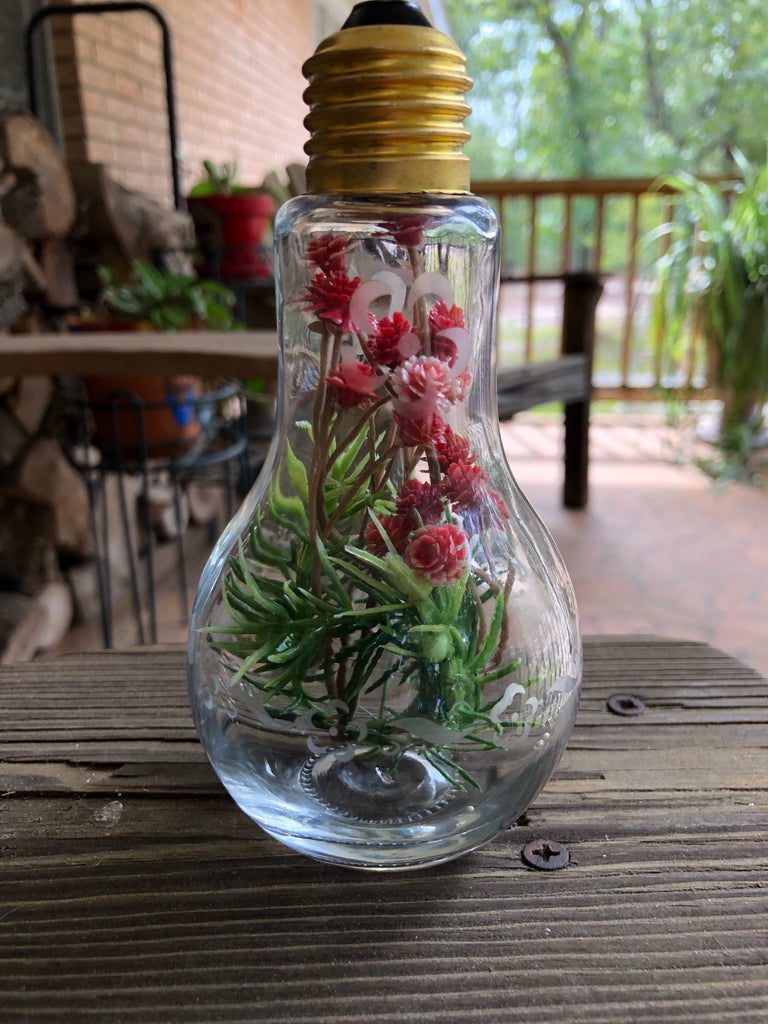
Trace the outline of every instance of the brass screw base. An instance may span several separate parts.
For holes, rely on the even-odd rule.
[[[311,109],[304,122],[312,134],[304,149],[310,157],[306,179],[310,192],[401,193],[465,193],[469,191],[469,162],[462,151],[469,134],[462,124],[470,109],[464,97],[472,82],[466,75],[464,56],[449,37],[434,29],[418,25],[373,25],[342,30],[325,39],[302,69],[309,82],[304,98]]]

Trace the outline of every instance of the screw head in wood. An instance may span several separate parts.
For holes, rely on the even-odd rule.
[[[607,709],[614,714],[626,717],[638,716],[644,712],[645,706],[642,700],[636,696],[631,694],[613,694],[606,702]]]
[[[521,858],[524,864],[537,870],[557,870],[568,865],[570,858],[567,848],[558,842],[546,840],[535,840],[525,845],[521,853]]]

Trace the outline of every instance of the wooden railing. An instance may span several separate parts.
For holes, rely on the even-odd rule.
[[[701,347],[692,341],[679,374],[666,378],[658,339],[653,336],[650,314],[653,289],[653,263],[663,251],[663,240],[652,246],[648,240],[651,230],[670,219],[673,213],[669,190],[657,187],[654,178],[622,179],[473,181],[472,192],[487,199],[498,211],[502,226],[502,280],[497,355],[500,368],[551,356],[558,341],[562,286],[556,279],[567,272],[588,270],[598,273],[605,286],[597,314],[593,378],[595,397],[645,399],[657,396],[661,385],[707,388]]]

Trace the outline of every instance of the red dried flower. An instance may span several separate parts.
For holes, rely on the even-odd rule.
[[[379,517],[379,523],[389,539],[391,544],[401,556],[404,552],[411,533],[421,525],[412,511],[402,514],[392,514]],[[365,526],[364,535],[366,546],[371,553],[380,557],[385,557],[389,549],[376,522],[371,521]]]
[[[453,524],[443,523],[424,526],[416,531],[407,546],[404,556],[406,562],[419,576],[428,581],[434,586],[446,585],[461,577],[465,571],[470,559],[469,538],[463,530]]]
[[[369,399],[377,397],[375,392],[382,385],[383,381],[368,364],[361,361],[352,356],[348,356],[343,359],[326,378],[327,383],[333,388],[336,401],[342,408],[363,407],[367,406]]]
[[[447,363],[449,367],[453,367],[456,361],[458,353],[458,348],[454,340],[444,335],[437,335],[431,339],[431,351],[434,356]]]
[[[312,281],[307,287],[303,301],[305,309],[316,313],[321,320],[326,320],[337,325],[345,332],[356,330],[356,326],[351,320],[349,314],[350,299],[361,282],[360,276],[350,280],[346,272],[336,271],[326,274],[318,269]]]
[[[508,518],[508,513],[498,494],[487,486],[488,474],[483,468],[459,461],[450,466],[443,479],[441,486],[442,492],[454,511],[462,513],[467,524],[471,526],[473,534],[493,526],[498,526],[501,518]]]
[[[485,498],[487,487],[488,473],[476,465],[457,462],[450,466],[443,479],[442,486],[443,493],[457,512],[474,507]]]
[[[467,438],[454,432],[450,426],[446,426],[443,437],[435,443],[439,466],[442,472],[446,473],[453,464],[460,463],[470,465],[475,462],[475,455],[472,451]]]
[[[346,267],[346,255],[351,243],[349,238],[342,236],[334,236],[331,232],[310,240],[308,244],[304,259],[310,262],[324,273],[329,274],[333,272],[344,271]]]
[[[453,327],[465,328],[464,314],[462,308],[454,304],[450,309],[444,301],[440,298],[435,304],[429,312],[428,319],[430,330],[433,335],[443,330]]]
[[[415,334],[409,321],[402,313],[396,312],[390,317],[376,318],[374,314],[368,313],[373,330],[368,339],[368,346],[372,359],[378,364],[394,369],[421,348],[421,342]]]
[[[454,367],[458,354],[458,348],[454,339],[441,333],[452,328],[465,328],[463,310],[454,304],[450,309],[443,300],[438,300],[433,308],[429,311],[428,318],[430,333],[431,350],[433,355],[448,363],[450,367]]]
[[[395,410],[393,414],[395,423],[398,427],[402,444],[409,447],[420,447],[433,446],[439,444],[447,428],[445,423],[439,415],[433,414],[422,419],[410,419],[402,416]]]
[[[412,478],[405,481],[398,489],[396,496],[396,506],[398,514],[417,513],[423,525],[439,522],[442,517],[445,503],[440,486]]]
[[[379,225],[392,236],[398,245],[409,248],[419,246],[423,240],[423,231],[428,222],[428,216],[415,214],[417,215],[405,215],[398,219],[384,222]]]

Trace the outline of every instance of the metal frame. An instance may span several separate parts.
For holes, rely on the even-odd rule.
[[[175,209],[183,209],[177,153],[178,147],[174,88],[173,81],[173,64],[170,28],[165,18],[156,6],[150,3],[131,0],[115,0],[115,2],[63,4],[49,5],[36,12],[30,20],[25,33],[25,52],[30,108],[33,115],[38,116],[39,99],[37,93],[35,55],[33,40],[36,29],[50,17],[58,15],[71,16],[83,14],[101,15],[102,14],[141,11],[151,15],[159,24],[162,35],[162,49],[168,121],[170,156],[170,166]]]

